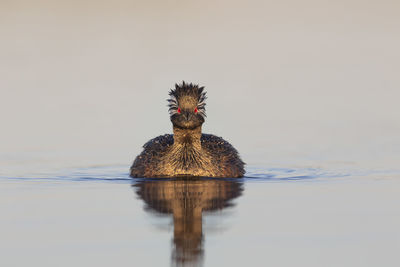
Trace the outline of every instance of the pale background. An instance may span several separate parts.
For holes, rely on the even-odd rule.
[[[323,166],[335,164],[376,168],[396,168],[400,159],[400,74],[400,1],[119,1],[0,1],[0,158],[3,174],[14,175],[23,170],[28,173],[42,169],[111,164],[130,164],[148,139],[172,131],[166,105],[168,90],[177,82],[184,80],[206,86],[208,92],[207,119],[203,131],[225,137],[238,149],[248,164],[267,166],[298,164],[302,166]]]

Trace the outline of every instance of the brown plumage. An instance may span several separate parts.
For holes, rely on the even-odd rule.
[[[181,85],[176,85],[174,90],[170,90],[169,109],[174,135],[168,134],[156,137],[145,144],[143,152],[136,158],[131,168],[131,177],[172,177],[189,176],[212,177],[242,177],[244,174],[244,164],[235,148],[222,138],[213,135],[201,133],[201,127],[205,119],[205,97],[204,87],[201,87],[183,82]]]

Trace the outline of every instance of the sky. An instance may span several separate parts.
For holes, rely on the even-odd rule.
[[[130,164],[146,141],[158,135],[172,132],[166,105],[169,89],[183,80],[205,86],[208,93],[207,116],[203,131],[224,137],[236,147],[249,165],[284,165],[293,162],[309,166],[338,163],[394,167],[400,158],[400,110],[398,105],[400,97],[400,1],[255,1],[26,1],[1,0],[0,5],[0,159],[8,165],[25,163],[32,160],[57,167],[96,164]]]

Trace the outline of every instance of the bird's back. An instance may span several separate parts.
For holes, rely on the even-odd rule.
[[[230,177],[234,178],[239,177],[243,177],[244,173],[244,162],[241,160],[237,151],[231,144],[222,138],[211,134],[202,134],[201,138],[201,142],[202,148],[206,151],[211,155],[212,162],[216,168],[218,165],[219,172],[218,177]]]
[[[165,134],[152,139],[143,145],[143,149],[142,153],[137,156],[131,167],[131,177],[153,177],[158,175],[153,175],[158,167],[160,162],[166,157],[167,152],[168,148],[172,146],[174,142],[172,134]]]
[[[202,134],[201,139],[201,149],[198,156],[210,159],[209,163],[203,166],[205,173],[213,173],[212,176],[219,177],[242,177],[244,174],[244,163],[240,158],[236,149],[231,144],[220,137],[209,134]],[[135,160],[131,168],[131,177],[144,177],[175,176],[174,170],[165,167],[165,165],[171,165],[176,164],[176,158],[171,153],[174,142],[173,135],[167,134],[152,139],[145,144],[142,152]],[[193,175],[200,172],[197,170],[193,170]],[[159,170],[165,170],[164,173]],[[166,171],[170,169],[172,171]]]

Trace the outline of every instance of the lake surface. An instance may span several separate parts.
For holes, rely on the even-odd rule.
[[[0,199],[1,221],[0,236],[0,266],[246,266],[399,266],[400,236],[400,170],[372,170],[305,168],[271,168],[248,166],[245,179],[198,179],[194,180],[158,179],[132,179],[128,177],[128,165],[105,166],[73,168],[27,175],[22,173],[13,177],[5,175],[0,176]]]

